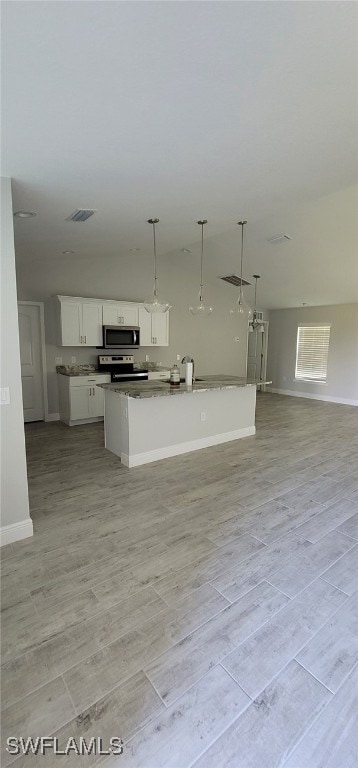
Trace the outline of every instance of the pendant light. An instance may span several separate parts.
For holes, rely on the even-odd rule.
[[[264,332],[264,326],[262,322],[258,320],[257,303],[257,282],[261,277],[258,275],[253,275],[255,282],[255,302],[252,320],[249,324],[249,331],[255,331]]]
[[[207,224],[207,220],[200,220],[196,223],[201,226],[201,252],[200,281],[199,298],[199,302],[197,305],[189,307],[189,311],[194,315],[199,316],[206,316],[210,315],[213,311],[213,307],[208,305],[204,304],[203,297],[203,271],[204,249],[204,225]]]
[[[237,301],[234,306],[230,311],[230,314],[234,317],[238,315],[246,317],[249,322],[252,318],[252,310],[246,302],[244,297],[243,286],[243,262],[244,240],[244,227],[248,222],[245,220],[238,222],[238,225],[241,226],[241,248],[240,271],[240,287],[239,296]]]
[[[148,223],[152,225],[153,231],[153,240],[154,262],[154,279],[153,296],[149,300],[144,302],[144,306],[145,310],[149,313],[164,313],[168,311],[171,307],[169,303],[164,301],[160,299],[158,295],[157,284],[157,264],[156,241],[156,231],[155,227],[159,222],[159,218],[152,218],[148,220]]]

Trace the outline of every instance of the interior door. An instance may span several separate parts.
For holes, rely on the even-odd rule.
[[[98,304],[94,302],[83,302],[82,307],[82,336],[84,345],[94,347],[101,346],[103,342],[102,315],[102,304]]]
[[[19,303],[18,308],[20,352],[24,420],[26,422],[44,420],[43,374],[42,365],[41,330],[40,317],[40,307],[35,305],[28,305]]]
[[[253,331],[248,333],[248,347],[247,370],[247,377],[248,379],[260,381],[265,379],[266,373],[266,342],[267,326],[264,324],[264,331]]]

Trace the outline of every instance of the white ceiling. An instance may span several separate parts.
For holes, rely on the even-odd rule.
[[[161,220],[158,235],[159,252],[168,259],[196,259],[200,232],[195,219],[207,217],[207,274],[211,280],[238,267],[238,218],[248,218],[245,275],[262,274],[261,303],[273,307],[353,302],[358,300],[358,242],[356,206],[358,106],[357,49],[357,2],[86,2],[3,2],[3,174],[13,177],[14,209],[37,211],[35,220],[14,220],[18,269],[38,275],[66,270],[70,279],[73,260],[98,260],[99,273],[116,258],[128,269],[128,249],[137,247],[150,256],[151,233],[145,219],[156,214]],[[86,224],[73,224],[64,220],[76,207],[92,207],[99,210]],[[295,240],[285,245],[271,246],[266,238],[287,231]],[[71,259],[60,254],[68,248],[77,252]],[[180,248],[191,246],[193,253],[184,257]],[[55,294],[59,285],[47,289]]]

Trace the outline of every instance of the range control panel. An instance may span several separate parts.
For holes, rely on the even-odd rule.
[[[126,364],[133,364],[134,360],[133,355],[108,355],[102,356],[102,354],[99,358],[99,365]]]

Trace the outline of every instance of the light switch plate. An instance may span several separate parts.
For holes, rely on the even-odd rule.
[[[235,337],[234,340],[235,342],[239,342],[240,341],[240,337]]]
[[[62,365],[62,357],[55,357],[55,365]]]
[[[179,354],[178,353],[176,357],[177,361],[180,361],[181,359],[181,355]]]
[[[145,356],[145,360],[147,363],[150,359],[149,355],[147,353]]]
[[[10,403],[10,391],[9,387],[2,387],[0,390],[0,399],[1,405],[9,405]]]

